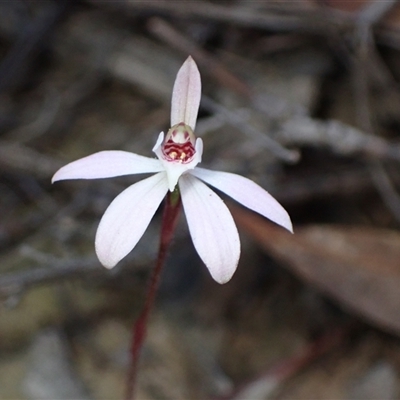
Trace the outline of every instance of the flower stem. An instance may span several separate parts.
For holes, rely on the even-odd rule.
[[[131,362],[128,374],[126,400],[133,400],[135,395],[135,387],[138,370],[140,352],[146,337],[147,325],[148,318],[154,302],[160,279],[162,268],[165,262],[167,252],[176,224],[181,206],[181,202],[179,190],[177,187],[173,192],[168,192],[165,205],[162,219],[161,234],[158,255],[155,267],[152,272],[148,287],[144,306],[140,314],[133,327],[131,347]]]

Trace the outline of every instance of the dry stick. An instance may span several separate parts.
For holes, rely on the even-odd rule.
[[[281,7],[278,2],[271,3],[269,8],[266,1],[263,9],[246,7],[245,2],[241,5],[237,6],[218,4],[202,1],[180,2],[178,7],[174,1],[140,1],[132,0],[120,1],[98,0],[86,0],[86,2],[99,6],[121,11],[125,14],[131,14],[136,18],[139,12],[159,14],[186,20],[192,19],[220,22],[242,27],[266,29],[276,32],[310,32],[328,37],[327,32],[333,31],[342,32],[353,26],[354,22],[354,13],[346,12],[332,8],[295,6],[296,2],[291,2],[290,7],[285,4]],[[372,23],[378,22],[394,8],[398,0],[374,0],[361,13],[361,18]],[[399,50],[399,30],[379,26],[378,30],[379,40],[389,46]]]
[[[147,27],[155,36],[169,45],[180,50],[185,53],[191,54],[198,64],[202,65],[206,71],[209,71],[220,84],[228,88],[247,98],[251,98],[252,92],[250,88],[233,74],[221,63],[204,50],[199,47],[197,43],[185,36],[180,32],[173,28],[171,25],[161,18],[154,17],[149,20]]]
[[[237,389],[229,395],[222,398],[225,400],[237,400],[255,397],[255,392],[259,398],[262,391],[262,398],[270,398],[270,395],[278,389],[286,382],[312,363],[320,358],[342,343],[355,328],[351,323],[334,328],[333,330],[329,330],[316,340],[304,346],[299,353],[279,361],[271,368],[254,380]]]
[[[370,109],[368,101],[369,97],[368,78],[363,66],[368,60],[368,57],[372,54],[377,57],[373,50],[371,24],[360,19],[357,32],[359,36],[360,43],[360,47],[358,52],[358,56],[355,61],[355,66],[357,69],[354,74],[355,83],[356,107],[358,122],[362,129],[368,132],[374,132],[373,123],[371,119]],[[380,194],[382,199],[396,220],[400,223],[400,197],[394,187],[381,162],[376,157],[371,157],[368,164],[372,179],[376,188]]]
[[[398,222],[400,222],[400,196],[397,192],[393,184],[385,170],[382,164],[379,161],[375,160],[370,162],[370,173],[375,186],[379,192],[387,207]]]
[[[291,150],[287,149],[280,144],[246,122],[246,120],[237,113],[233,112],[221,105],[217,103],[210,98],[203,95],[201,103],[207,110],[221,114],[229,124],[238,129],[251,138],[257,141],[257,144],[269,150],[275,155],[285,161],[290,163],[294,163],[298,161],[300,157],[300,153],[295,150]]]
[[[133,0],[119,1],[97,0],[85,0],[90,3],[101,6],[108,7],[115,9],[121,9],[126,13],[133,12],[137,15],[138,11],[167,14],[182,18],[191,19],[205,19],[208,21],[213,21],[226,22],[240,26],[269,29],[283,31],[296,31],[300,29],[307,31],[318,31],[323,29],[329,21],[319,12],[306,7],[291,7],[291,11],[287,8],[283,9],[278,6],[270,10],[251,9],[251,7],[226,5],[203,1],[180,1],[178,7],[175,1],[139,1]],[[345,23],[349,18],[342,13],[338,13],[332,10],[332,23],[339,24]]]
[[[72,259],[67,261],[55,260],[51,263],[47,263],[48,266],[31,269],[14,273],[4,274],[0,275],[0,298],[17,294],[33,286],[45,284],[51,282],[58,282],[64,279],[72,279],[78,277],[86,276],[93,273],[101,275],[104,274],[104,268],[100,267],[96,258],[83,258],[81,259]]]
[[[358,21],[369,25],[370,26],[379,22],[398,4],[398,0],[387,0],[383,1],[379,0],[375,0],[367,3],[365,7],[361,10],[358,16]]]
[[[133,333],[131,347],[131,364],[128,373],[126,399],[133,400],[135,395],[136,377],[137,377],[140,352],[146,337],[147,323],[155,298],[159,284],[162,268],[165,262],[168,248],[174,231],[181,207],[181,201],[178,189],[173,192],[168,192],[162,220],[160,244],[155,268],[152,272],[146,296],[145,304],[138,319],[136,321],[133,327]]]

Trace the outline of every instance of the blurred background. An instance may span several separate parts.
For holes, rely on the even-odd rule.
[[[137,399],[400,399],[400,134],[400,7],[395,0],[191,1],[12,0],[0,2],[0,399],[123,399],[132,325],[143,305],[146,284],[157,254],[160,223],[160,209],[136,249],[112,271],[104,270],[94,254],[95,231],[103,213],[116,194],[142,177],[50,183],[53,173],[64,164],[100,150],[125,150],[148,156],[160,131],[168,130],[172,86],[179,67],[190,54],[197,62],[203,81],[203,96],[196,133],[206,143],[202,166],[246,175],[268,190],[286,208],[294,221],[294,236],[224,197],[236,220],[243,245],[239,268],[231,281],[222,287],[213,281],[194,249],[182,214],[164,271],[141,359]]]

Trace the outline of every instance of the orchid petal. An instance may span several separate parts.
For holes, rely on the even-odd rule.
[[[203,150],[203,141],[201,138],[197,138],[196,141],[195,146],[196,154],[195,152],[196,165],[201,162],[202,158]]]
[[[171,127],[182,122],[183,122],[191,127],[194,132],[201,96],[201,78],[196,64],[192,57],[189,56],[178,72],[174,85],[171,104]]]
[[[240,242],[238,232],[232,217],[228,209],[222,200],[215,193],[199,180],[189,174],[182,176],[179,182],[182,197],[182,201],[185,213],[193,243],[199,255],[209,270],[214,280],[221,284],[230,280],[237,267],[240,254]]]
[[[172,192],[175,188],[178,181],[182,174],[187,171],[187,168],[186,164],[184,164],[177,162],[167,162],[167,160],[164,164],[165,169],[167,173],[168,184],[169,190],[170,191]]]
[[[161,152],[161,147],[164,140],[164,132],[160,132],[160,133],[154,146],[152,150],[154,152],[157,154],[157,151],[160,150]]]
[[[246,207],[258,213],[290,231],[293,232],[292,224],[289,216],[285,209],[265,190],[254,182],[247,178],[235,174],[224,172],[210,170],[202,168],[197,168],[190,173],[195,176],[225,193]]]
[[[101,151],[72,162],[59,169],[52,178],[52,182],[70,179],[93,179],[106,178],[133,174],[159,172],[163,170],[162,164],[158,160],[124,151]]]
[[[130,186],[114,199],[105,212],[101,220],[96,234],[95,245],[97,255],[101,263],[108,268],[112,268],[134,248],[144,233],[161,202],[165,196],[168,190],[166,177],[164,172],[162,172],[150,177]]]

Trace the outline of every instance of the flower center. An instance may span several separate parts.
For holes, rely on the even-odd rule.
[[[164,142],[162,146],[162,152],[164,156],[167,161],[173,161],[183,163],[187,163],[191,161],[196,151],[195,148],[195,136],[191,128],[187,125],[182,122],[178,124],[171,127],[166,136]]]

